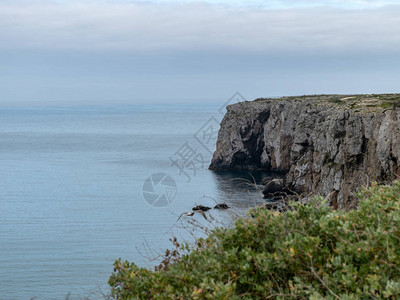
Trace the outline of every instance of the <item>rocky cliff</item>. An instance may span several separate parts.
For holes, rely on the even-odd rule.
[[[332,206],[339,208],[353,207],[352,194],[373,181],[389,183],[400,175],[400,107],[400,94],[381,95],[330,95],[291,97],[272,99],[260,99],[250,102],[244,102],[228,106],[226,114],[221,123],[216,149],[209,169],[214,170],[245,169],[260,169],[283,172],[285,176],[284,181],[287,188],[303,195],[320,195],[328,197]]]

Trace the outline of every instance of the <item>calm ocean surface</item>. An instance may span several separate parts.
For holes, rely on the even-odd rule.
[[[216,124],[222,117],[217,106],[138,107],[134,106],[52,108],[50,107],[20,108],[0,108],[0,299],[64,299],[70,292],[70,299],[89,297],[99,299],[99,290],[108,291],[107,280],[113,270],[113,261],[120,257],[144,267],[152,267],[155,263],[148,260],[172,245],[169,240],[173,235],[190,242],[192,229],[183,216],[177,223],[178,216],[185,211],[190,211],[195,204],[213,205],[217,202],[225,202],[233,208],[228,211],[213,210],[208,213],[227,226],[232,221],[232,212],[242,214],[251,206],[260,201],[257,192],[232,178],[249,176],[245,173],[227,173],[217,174],[207,169],[214,149]],[[169,185],[167,196],[169,205],[161,207],[151,206],[145,199],[152,201],[147,194],[142,192],[146,179],[154,173],[168,174],[177,187]],[[165,185],[154,185],[153,194],[145,188],[153,196],[165,193]],[[186,167],[181,171],[172,164],[172,160]],[[198,215],[195,219],[203,223],[202,217]],[[198,237],[202,233],[194,230],[194,235]]]

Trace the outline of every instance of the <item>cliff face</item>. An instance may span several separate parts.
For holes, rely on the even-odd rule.
[[[389,95],[369,95],[341,96],[333,95],[293,97],[274,99],[263,99],[235,104],[227,107],[227,112],[221,123],[216,149],[209,169],[214,170],[245,169],[260,169],[285,172],[285,185],[290,189],[303,194],[321,195],[329,198],[332,205],[338,208],[348,208],[354,205],[352,198],[353,193],[374,180],[384,184],[390,182],[400,176],[400,110],[396,106],[400,99],[399,93]]]

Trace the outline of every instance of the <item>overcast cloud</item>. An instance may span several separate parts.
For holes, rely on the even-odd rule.
[[[230,7],[199,3],[140,4],[103,1],[78,2],[43,1],[28,3],[17,2],[0,4],[0,44],[2,48],[39,48],[50,49],[109,50],[127,50],[137,52],[152,51],[156,52],[181,50],[269,52],[325,51],[329,52],[386,51],[397,51],[400,47],[400,5],[385,6],[360,10],[327,7],[299,8],[273,9],[263,9],[251,7]],[[349,1],[356,3],[384,3],[387,1]]]
[[[67,103],[112,102],[135,103],[151,99],[155,101],[224,99],[238,89],[249,98],[262,96],[316,93],[350,93],[393,92],[398,91],[400,55],[400,6],[395,1],[339,0],[313,1],[289,0],[261,1],[162,1],[94,0],[90,1],[2,0],[0,6],[0,104],[21,103]]]

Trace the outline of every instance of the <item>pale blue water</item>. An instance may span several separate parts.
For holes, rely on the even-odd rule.
[[[63,108],[47,107],[25,108],[0,108],[0,299],[64,299],[69,292],[71,300],[89,296],[96,300],[99,296],[98,289],[108,292],[107,280],[112,272],[114,260],[120,257],[135,262],[140,266],[151,267],[154,262],[149,262],[148,258],[170,246],[169,239],[173,234],[183,239],[190,239],[187,231],[182,228],[186,221],[175,222],[182,211],[189,211],[194,204],[212,205],[216,202],[226,202],[232,207],[232,211],[242,213],[259,200],[256,193],[230,180],[247,174],[217,174],[207,170],[212,155],[192,136],[212,117],[221,120],[218,106],[164,107],[149,106],[143,107],[126,106],[122,107],[81,107]],[[167,173],[176,181],[177,195],[167,207],[153,207],[144,200],[142,193],[143,183],[149,175],[161,172]],[[171,166],[171,159],[186,141],[192,149],[201,154],[206,162],[203,167],[190,174],[191,181],[175,167]],[[213,210],[209,213],[227,224],[231,219],[231,213]]]

